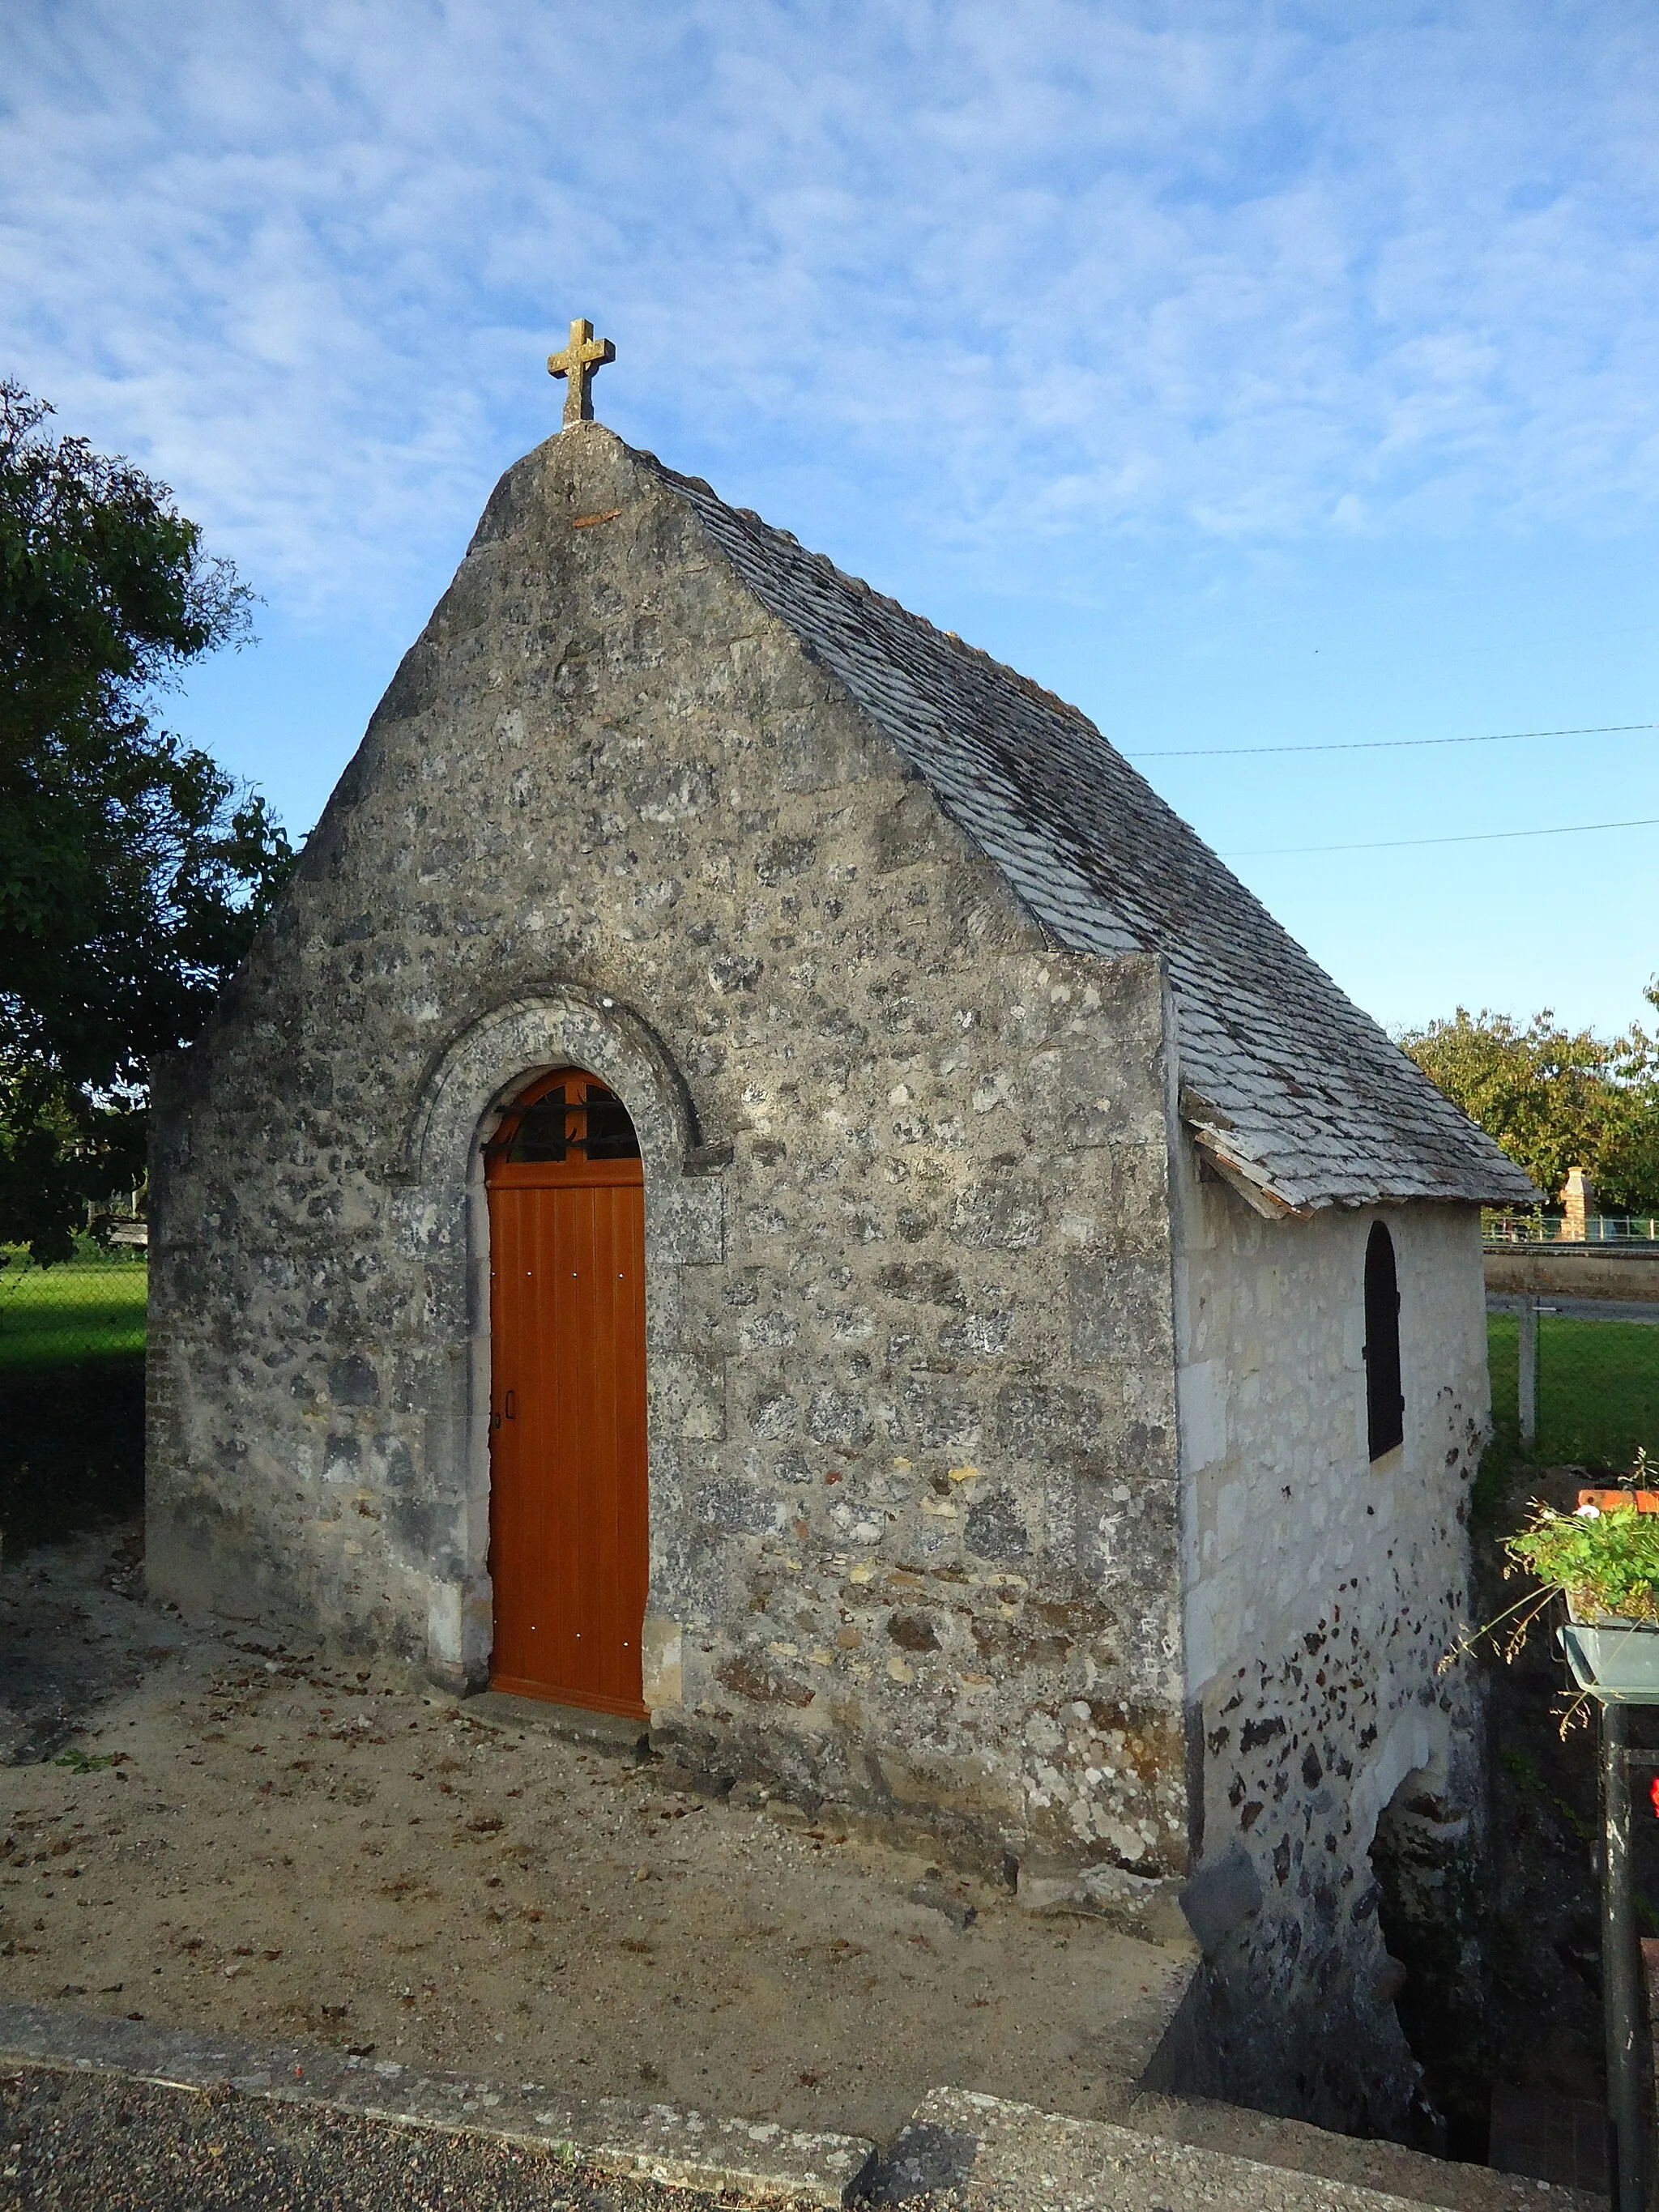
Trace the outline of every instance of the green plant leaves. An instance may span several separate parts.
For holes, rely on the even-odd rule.
[[[1504,1540],[1503,1548],[1513,1565],[1569,1598],[1578,1612],[1659,1624],[1659,1516],[1624,1508],[1563,1514],[1544,1504],[1535,1504],[1523,1529]]]

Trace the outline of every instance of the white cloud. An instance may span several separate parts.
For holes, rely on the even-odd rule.
[[[901,0],[831,9],[615,0],[603,10],[468,0],[441,5],[186,0],[161,15],[102,0],[14,0],[0,145],[0,355],[75,426],[157,468],[268,596],[331,620],[355,606],[370,621],[471,526],[492,471],[556,422],[559,396],[539,367],[570,313],[592,313],[623,354],[597,389],[608,420],[783,520],[848,515],[877,489],[892,526],[991,576],[1020,533],[1055,534],[1086,550],[1125,532],[1258,538],[1541,526],[1613,528],[1659,494],[1659,64],[1644,10],[1379,5],[1352,32],[1337,10]]]

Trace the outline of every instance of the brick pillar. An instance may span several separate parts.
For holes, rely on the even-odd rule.
[[[1569,1172],[1562,1194],[1565,1213],[1563,1237],[1565,1241],[1584,1243],[1588,1235],[1587,1221],[1595,1211],[1595,1194],[1588,1173],[1583,1167],[1577,1167]]]

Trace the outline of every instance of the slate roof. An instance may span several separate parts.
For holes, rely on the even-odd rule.
[[[1000,870],[1030,912],[1063,947],[1106,957],[1155,950],[1165,957],[1174,998],[1183,1116],[1221,1170],[1267,1212],[1430,1199],[1526,1205],[1538,1196],[1527,1178],[1344,994],[1081,712],[848,575],[781,532],[647,456],[639,456],[688,501],[742,581],[830,672],[931,787],[950,817]]]

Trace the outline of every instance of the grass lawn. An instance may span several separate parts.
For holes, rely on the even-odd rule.
[[[94,1248],[71,1261],[45,1270],[25,1266],[21,1255],[10,1251],[0,1273],[0,1533],[7,1559],[112,1516],[136,1511],[143,1495],[143,1358],[148,1269],[143,1258],[106,1255]]]
[[[1542,1465],[1577,1464],[1623,1473],[1629,1468],[1638,1444],[1659,1457],[1659,1326],[1639,1322],[1602,1322],[1543,1316],[1539,1320],[1539,1435],[1533,1457]],[[1518,1452],[1517,1381],[1519,1321],[1513,1316],[1488,1316],[1490,1363],[1497,1454],[1511,1458]]]
[[[0,1371],[9,1373],[142,1354],[144,1346],[148,1270],[143,1258],[96,1255],[44,1269],[29,1265],[14,1250],[0,1274]]]

